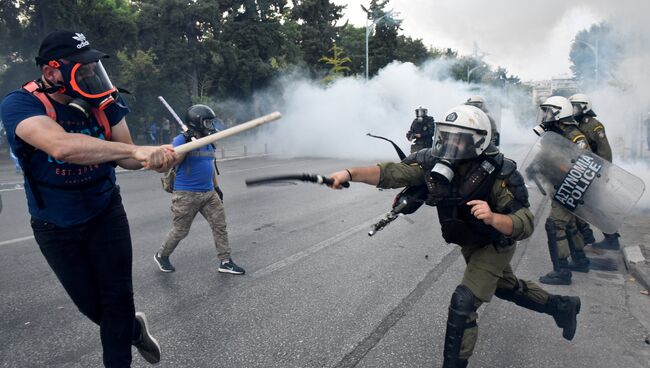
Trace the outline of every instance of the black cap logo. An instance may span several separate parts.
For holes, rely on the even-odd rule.
[[[455,112],[453,112],[446,116],[445,121],[450,122],[455,122],[457,120],[458,116]]]

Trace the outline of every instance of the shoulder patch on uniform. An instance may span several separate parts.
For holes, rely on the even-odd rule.
[[[504,179],[510,177],[511,174],[517,169],[517,165],[516,162],[510,159],[506,158],[504,158],[500,173],[499,174],[499,178]]]
[[[586,140],[586,138],[583,134],[579,134],[573,138],[572,141],[574,143],[578,142],[580,140]]]

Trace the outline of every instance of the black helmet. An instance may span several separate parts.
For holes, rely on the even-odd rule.
[[[200,133],[204,135],[209,135],[215,133],[216,131],[213,124],[213,120],[217,118],[213,110],[209,107],[205,105],[201,104],[197,104],[192,106],[188,109],[186,114],[185,121],[189,129]]]

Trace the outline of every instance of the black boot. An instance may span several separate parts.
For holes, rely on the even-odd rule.
[[[586,256],[583,250],[576,250],[572,255],[572,261],[568,263],[568,269],[572,271],[580,272],[585,273],[589,272],[590,260]]]
[[[559,259],[557,268],[545,275],[539,278],[539,282],[544,284],[553,285],[570,285],[572,276],[571,272],[568,268],[568,263],[567,259]]]
[[[615,250],[620,250],[620,244],[618,239],[621,235],[617,233],[611,234],[607,234],[603,233],[604,237],[603,241],[597,242],[592,244],[592,247],[596,249]]]
[[[581,235],[583,239],[585,244],[592,244],[595,242],[595,238],[593,232],[588,223],[585,222],[581,220],[577,219],[576,224],[576,226]]]
[[[523,287],[514,286],[516,288],[509,290],[498,287],[494,295],[501,299],[513,302],[517,305],[533,311],[550,315],[554,318],[557,326],[563,329],[563,337],[569,341],[574,337],[577,325],[576,317],[580,310],[581,302],[579,297],[554,295],[550,295],[546,303],[542,304],[535,301],[527,296],[527,288],[525,283],[519,282]]]
[[[443,357],[444,357],[443,368],[463,368],[467,366],[467,359],[462,359],[460,356],[461,347],[464,335],[466,330],[476,326],[467,323],[467,319],[476,311],[475,302],[475,297],[469,289],[463,285],[459,285],[454,292],[451,299],[449,310],[445,337]]]
[[[550,295],[547,304],[547,313],[553,316],[557,326],[563,329],[563,337],[568,340],[572,340],[575,335],[577,324],[577,315],[580,311],[581,306],[581,302],[579,297],[570,296]]]

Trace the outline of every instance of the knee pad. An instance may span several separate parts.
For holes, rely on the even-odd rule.
[[[452,312],[460,316],[466,317],[476,310],[475,305],[475,297],[469,288],[463,285],[459,285],[455,290],[452,296],[449,309],[451,313]]]

